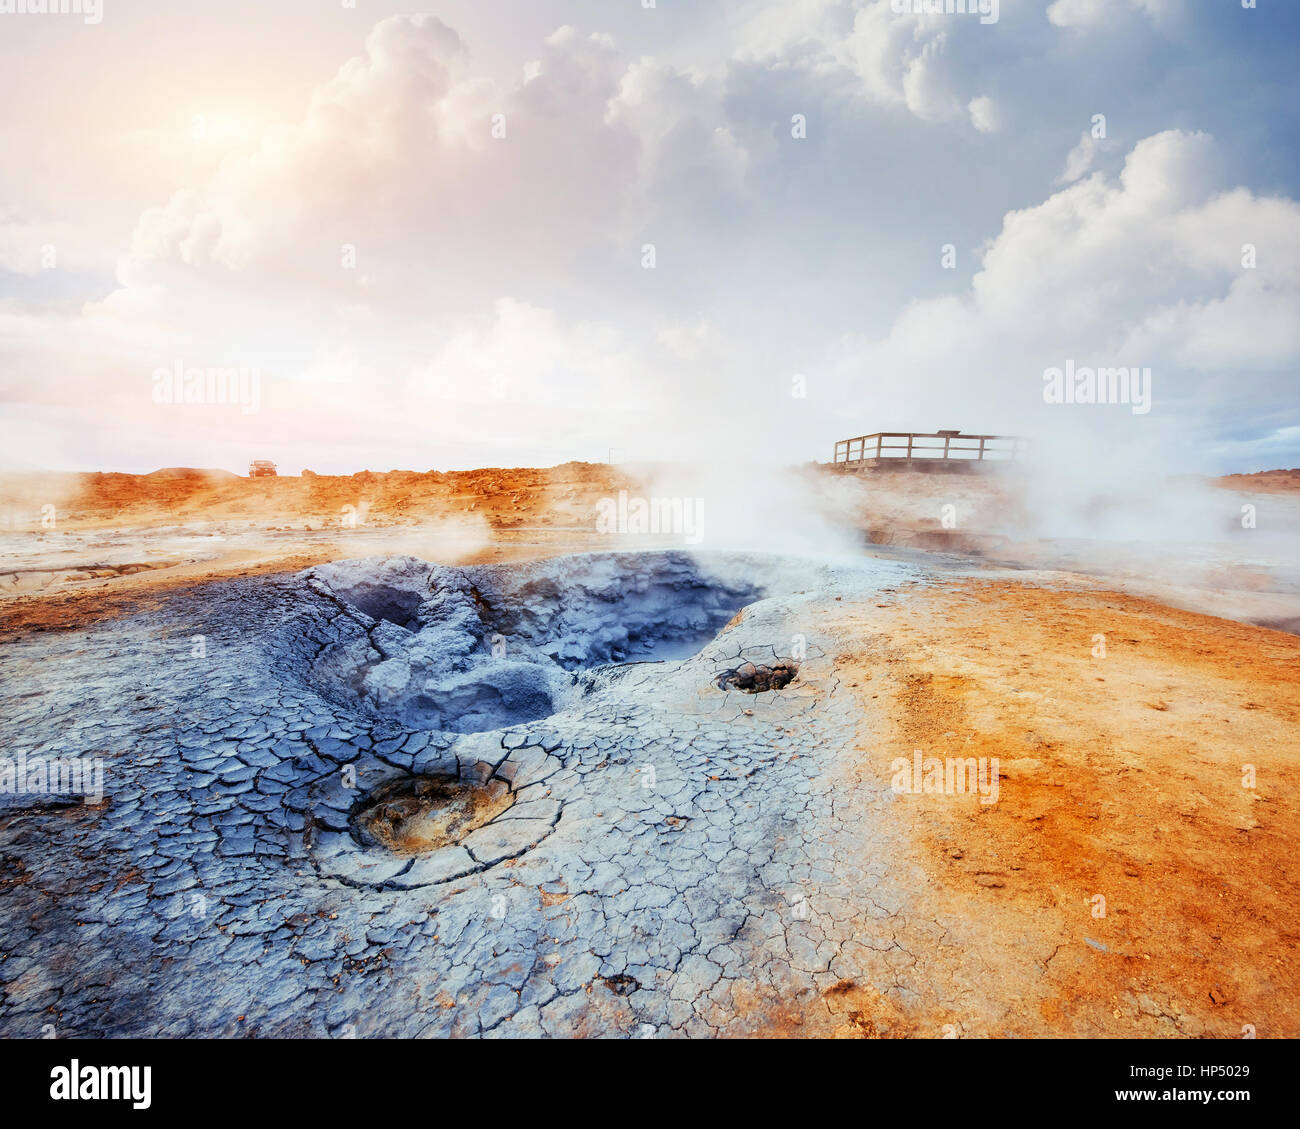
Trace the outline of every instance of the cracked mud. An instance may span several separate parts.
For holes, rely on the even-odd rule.
[[[1284,954],[1298,892],[1287,870],[1296,811],[1287,751],[1297,718],[1294,638],[1019,573],[873,559],[838,567],[757,556],[595,553],[508,566],[440,567],[410,558],[379,558],[197,587],[162,603],[64,632],[34,631],[6,642],[3,702],[12,756],[103,758],[106,794],[95,804],[64,796],[0,795],[0,1035],[533,1036],[1080,1034],[1295,1034],[1300,983]],[[892,761],[920,748],[1002,756],[1002,799],[895,794]],[[1104,681],[1086,648],[1098,624],[1115,634]],[[1243,793],[1238,765],[1259,762],[1260,787]],[[1096,892],[1109,899],[1104,920],[1091,911]]]
[[[30,636],[10,646],[10,662],[43,666],[41,691],[4,702],[16,753],[104,757],[107,786],[103,803],[0,807],[5,959],[0,1031],[38,1036],[46,1023],[65,1035],[281,1035],[666,1034],[750,1031],[845,959],[851,909],[807,915],[808,898],[846,898],[845,874],[831,875],[833,798],[816,784],[822,757],[852,736],[852,711],[802,607],[813,590],[859,590],[912,574],[907,566],[877,561],[841,576],[826,568],[791,570],[777,560],[695,558],[669,553],[583,555],[515,567],[443,568],[405,557],[323,566],[293,578],[257,579],[201,588],[161,608],[57,638]],[[776,692],[718,691],[716,677],[749,664],[776,670],[800,646],[799,679]]]

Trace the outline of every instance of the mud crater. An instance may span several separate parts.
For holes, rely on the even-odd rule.
[[[736,668],[726,670],[717,676],[715,683],[722,690],[733,689],[752,694],[782,690],[797,678],[799,665],[792,661],[782,661],[771,665],[757,664],[747,662]]]
[[[592,553],[521,564],[452,568],[408,557],[375,558],[320,566],[308,574],[310,586],[344,612],[329,622],[335,638],[322,639],[307,680],[332,699],[359,706],[364,712],[396,720],[411,729],[459,733],[492,731],[554,715],[599,687],[612,668],[624,664],[681,660],[692,657],[747,605],[766,595],[762,567],[745,555],[723,555],[704,564],[696,555],[674,551],[639,553]]]
[[[474,831],[501,815],[515,803],[515,796],[505,782],[493,779],[480,783],[470,783],[445,774],[396,779],[384,784],[361,800],[351,813],[349,821],[355,840],[364,848],[380,848],[399,855],[419,855],[460,842]]]

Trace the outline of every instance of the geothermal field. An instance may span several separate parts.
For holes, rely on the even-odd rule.
[[[549,469],[245,479],[221,472],[7,476],[0,630],[8,785],[0,794],[0,1034],[7,1036],[433,1036],[1224,1037],[1300,1035],[1300,882],[1292,861],[1300,823],[1300,583],[1293,548],[1300,506],[1297,471],[1171,484],[1143,539],[1121,536],[1135,519],[1118,501],[1082,536],[1053,536],[1026,475],[835,474],[818,466],[769,474],[760,505],[686,469],[569,464]],[[693,480],[714,536],[625,528],[639,498]],[[1243,505],[1262,515],[1256,529],[1241,527]]]
[[[381,1120],[437,1117],[447,1085],[536,1117],[532,1090],[491,1084],[493,1040],[527,1040],[531,1077],[614,1080],[616,1102],[705,1076],[722,1118],[846,1078],[872,1083],[870,1110],[918,1121],[1157,1104],[1295,1102],[1294,1039],[1300,1039],[1300,86],[1296,0],[0,0],[0,1030],[6,1115],[21,1129],[97,1100],[192,1120],[203,1105],[251,1111],[277,1125],[340,1115],[342,1094],[374,1094]]]

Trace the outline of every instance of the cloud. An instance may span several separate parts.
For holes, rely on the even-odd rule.
[[[1100,143],[1090,130],[1085,130],[1081,135],[1079,142],[1068,152],[1064,168],[1055,183],[1066,184],[1074,182],[1090,170],[1100,147]]]
[[[531,293],[553,301],[557,277],[601,279],[628,273],[650,228],[668,229],[722,208],[728,195],[741,192],[750,157],[726,121],[721,82],[650,59],[627,59],[608,35],[582,35],[570,26],[555,31],[513,84],[501,84],[471,72],[467,49],[456,33],[432,16],[395,16],[376,25],[362,51],[314,94],[301,122],[269,132],[256,152],[231,156],[207,183],[179,192],[141,217],[119,274],[123,289],[103,303],[108,310],[181,300],[177,292],[218,284],[223,275],[249,295],[273,286],[283,293],[330,295],[342,310],[412,311],[414,303],[466,315],[508,293]],[[353,249],[356,271],[339,269],[345,248]],[[193,317],[202,313],[178,306],[162,316]]]
[[[969,119],[980,132],[994,131],[993,101],[981,92],[964,89],[965,78],[948,62],[952,50],[977,52],[989,27],[981,25],[977,16],[895,12],[889,0],[804,0],[800,3],[760,11],[744,28],[734,57],[776,69],[795,69],[844,86],[859,99],[876,105],[901,107],[925,121]]]
[[[716,78],[684,72],[649,58],[633,61],[621,77],[616,93],[607,102],[604,122],[613,129],[626,132],[638,138],[644,190],[651,198],[663,199],[700,186],[702,177],[711,193],[741,189],[750,156],[726,124],[723,85]]]
[[[84,226],[66,221],[26,216],[16,206],[0,206],[0,271],[31,277],[58,268],[77,270],[101,270],[112,267],[112,256],[95,234]]]
[[[1149,18],[1158,26],[1184,12],[1184,0],[1054,0],[1047,10],[1047,17],[1052,24],[1058,27],[1090,30],[1112,26],[1127,17],[1139,14]]]
[[[626,59],[610,36],[559,28],[513,83],[501,84],[472,73],[464,41],[440,20],[424,15],[392,17],[374,26],[361,53],[313,93],[300,121],[268,131],[254,151],[233,153],[211,176],[142,214],[117,269],[118,287],[82,309],[55,341],[56,315],[11,309],[11,363],[0,383],[13,397],[64,403],[72,428],[104,414],[161,446],[183,430],[201,447],[230,425],[221,412],[173,412],[160,434],[147,377],[159,365],[257,368],[264,379],[264,411],[238,425],[270,443],[277,418],[285,437],[309,430],[327,444],[364,440],[390,453],[432,439],[465,452],[467,436],[509,461],[558,457],[593,438],[622,444],[651,435],[636,414],[656,412],[660,437],[673,414],[664,397],[689,395],[689,375],[662,376],[692,332],[660,314],[626,310],[616,326],[594,317],[565,317],[553,305],[566,297],[557,279],[572,276],[579,297],[606,273],[621,271],[629,290],[648,285],[638,259],[647,222],[669,229],[742,187],[748,156],[726,124],[719,81],[650,59]],[[66,381],[103,388],[82,413]],[[61,349],[71,342],[90,342],[78,364],[67,365]],[[30,370],[58,366],[61,382],[31,382]],[[5,224],[0,249],[30,241]]]
[[[994,133],[1000,128],[1000,116],[998,108],[993,99],[987,96],[981,96],[971,100],[968,106],[972,124],[980,133]]]
[[[64,225],[49,223],[35,223],[14,218],[12,212],[0,209],[0,269],[23,275],[36,275],[42,268],[43,248],[56,246],[66,231]]]
[[[1097,173],[1052,195],[1040,205],[1008,213],[997,236],[986,245],[968,292],[915,302],[879,340],[843,340],[832,362],[836,392],[882,428],[921,429],[944,426],[1003,431],[1012,428],[1161,444],[1180,430],[1185,437],[1213,427],[1218,418],[1267,420],[1286,402],[1300,358],[1300,327],[1283,312],[1300,306],[1300,205],[1226,186],[1227,176],[1213,139],[1202,132],[1166,131],[1135,144],[1117,181]],[[1138,432],[1127,408],[1049,405],[1042,403],[1042,372],[1071,358],[1079,365],[1152,367],[1155,407]],[[891,374],[867,396],[854,391],[863,372]],[[1257,266],[1242,266],[1246,243],[1257,248]]]
[[[740,8],[733,23],[646,53],[643,39],[568,26],[512,42],[500,65],[483,66],[460,33],[432,16],[394,16],[373,26],[354,57],[300,94],[297,113],[163,182],[124,239],[99,233],[98,267],[117,255],[116,285],[75,279],[51,298],[58,272],[34,272],[33,245],[97,246],[67,224],[32,219],[73,208],[23,206],[0,213],[0,261],[22,298],[0,298],[0,392],[30,408],[51,449],[93,460],[112,447],[88,433],[130,435],[133,459],[242,466],[252,445],[313,466],[325,447],[348,459],[442,466],[600,456],[610,445],[664,458],[702,445],[737,451],[761,441],[765,459],[807,459],[842,431],[876,427],[1116,430],[1115,415],[1043,412],[1040,372],[1069,358],[1131,357],[1156,369],[1156,402],[1142,439],[1171,424],[1285,435],[1283,390],[1296,369],[1296,204],[1244,185],[1288,182],[1243,162],[1240,136],[1164,128],[1166,118],[1113,78],[1086,39],[1006,1],[995,27],[958,15],[894,15],[887,0],[795,0]],[[234,423],[221,411],[159,414],[144,396],[151,370],[179,359],[190,365],[258,367],[264,378],[263,412]],[[1085,133],[1055,183],[1062,121],[1078,121],[1067,94],[1087,79],[1118,92],[1109,113],[1137,138],[1118,172]],[[1128,4],[1127,49],[1146,52],[1160,6]],[[936,250],[945,243],[978,251],[976,274],[939,273]],[[1074,28],[1098,13],[1081,4],[1060,16]],[[793,112],[809,114],[808,139],[790,137]],[[1195,85],[1179,90],[1181,106],[1206,108]],[[790,397],[793,374],[808,376],[808,399]],[[656,269],[642,269],[642,244],[657,245]]]

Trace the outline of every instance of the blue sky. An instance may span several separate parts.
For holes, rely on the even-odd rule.
[[[106,0],[100,24],[65,15],[0,14],[0,68],[9,76],[0,139],[0,373],[10,466],[142,470],[175,464],[240,466],[257,456],[323,471],[547,463],[623,450],[629,458],[678,458],[706,444],[726,456],[824,460],[835,438],[877,429],[1019,431],[1063,452],[1104,452],[1111,462],[1207,473],[1299,465],[1300,261],[1295,4],[1191,0],[1001,0],[995,24],[967,14],[896,14],[888,0],[794,0],[788,3],[451,0],[418,8],[377,2]],[[1065,364],[1151,368],[1153,407],[1043,403],[1043,370]],[[263,389],[255,413],[230,404],[158,404],[152,374],[172,366],[256,369]]]

